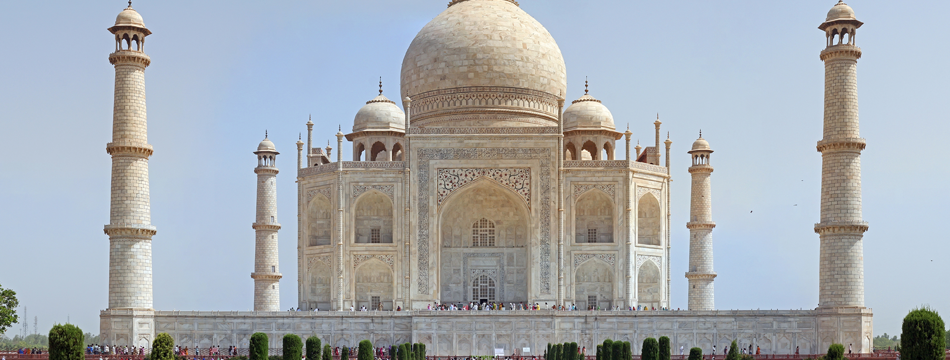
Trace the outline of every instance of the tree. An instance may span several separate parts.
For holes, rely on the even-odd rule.
[[[269,342],[268,337],[266,334],[258,332],[259,333],[254,333],[251,337],[249,345],[249,360],[268,360],[269,346]]]
[[[172,360],[175,358],[174,353],[174,340],[168,333],[161,333],[156,336],[153,342],[150,356],[149,357],[150,360]]]
[[[348,347],[344,346],[343,348],[342,346],[340,360],[349,360],[350,356],[350,350]]]
[[[623,354],[623,359],[628,360],[632,359],[632,347],[630,342],[628,341],[624,341],[623,344],[623,349],[624,353]]]
[[[426,345],[423,343],[418,343],[419,346],[416,352],[417,356],[418,356],[419,360],[425,360],[426,358]]]
[[[359,342],[359,343],[357,356],[358,360],[374,360],[373,345],[369,340],[363,340]]]
[[[332,349],[330,345],[329,344],[325,344],[323,348],[322,356],[322,360],[333,360]]]
[[[689,353],[688,360],[702,360],[703,358],[703,353],[701,348],[697,347],[692,347],[694,348],[691,348]]]
[[[409,360],[409,348],[406,343],[399,346],[397,357],[398,355],[398,360]]]
[[[300,360],[302,357],[302,349],[303,345],[300,337],[294,334],[286,334],[283,338],[283,360]]]
[[[613,360],[630,360],[630,358],[624,359],[624,343],[621,341],[615,341],[610,345],[612,346],[611,353]]]
[[[925,307],[913,310],[904,318],[902,327],[901,342],[901,358],[909,360],[944,360],[947,342],[945,326],[944,322],[936,311]]]
[[[833,343],[829,348],[827,355],[823,358],[826,360],[844,360],[844,344],[839,344]]]
[[[306,341],[306,360],[321,360],[321,355],[322,347],[321,340],[315,336],[310,336]]]
[[[49,360],[84,360],[83,332],[77,327],[71,324],[61,325],[57,324],[51,329],[49,335]]]
[[[658,341],[654,338],[650,337],[645,339],[643,343],[642,350],[642,360],[658,360],[659,352],[659,345]]]
[[[0,285],[0,336],[4,335],[6,330],[14,324],[18,323],[18,316],[15,309],[19,306],[14,290],[4,289]]]
[[[666,336],[661,336],[659,339],[659,360],[671,360],[671,350],[670,339]]]
[[[602,344],[598,344],[596,347],[596,360],[607,360],[603,358],[603,346]]]
[[[740,360],[739,353],[737,342],[734,340],[729,347],[729,350],[725,360]]]
[[[613,347],[612,344],[614,342],[610,339],[605,339],[602,346],[603,353],[602,358],[602,360],[613,360],[611,352]]]

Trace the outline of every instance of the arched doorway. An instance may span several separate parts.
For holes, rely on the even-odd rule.
[[[660,206],[658,200],[651,194],[647,194],[642,197],[638,203],[638,217],[637,221],[638,235],[638,244],[642,245],[661,246],[661,221]]]
[[[482,304],[488,303],[492,303],[496,301],[496,285],[495,280],[486,275],[481,275],[473,280],[472,287],[472,293],[471,297],[472,301]]]
[[[574,209],[574,215],[575,243],[614,243],[613,209],[613,203],[609,197],[604,193],[598,190],[594,190],[586,193],[581,196],[576,203]]]
[[[638,304],[650,307],[661,308],[662,295],[660,277],[660,271],[657,265],[652,261],[645,261],[639,269],[637,277],[638,297]]]
[[[474,285],[483,275],[492,280],[495,302],[526,302],[530,277],[528,240],[529,236],[529,214],[527,206],[522,199],[509,190],[490,180],[480,180],[452,194],[441,206],[439,225],[440,249],[439,266],[440,302],[445,303],[460,303],[477,302],[483,298],[475,298]]]
[[[393,204],[387,196],[375,191],[370,191],[359,198],[356,204],[355,211],[355,242],[359,244],[393,244]]]
[[[592,259],[582,264],[576,269],[574,279],[575,298],[574,302],[579,309],[607,309],[611,308],[614,295],[613,286],[613,268],[608,264],[602,261]]]
[[[331,218],[332,210],[330,200],[325,196],[321,194],[316,194],[309,204],[307,218],[308,246],[317,246],[330,245],[331,241],[331,234],[330,234],[332,222]]]
[[[385,264],[381,261],[374,259],[368,261],[360,266],[356,272],[356,285],[355,290],[356,307],[359,308],[365,307],[370,310],[393,310],[394,288],[392,270]]]

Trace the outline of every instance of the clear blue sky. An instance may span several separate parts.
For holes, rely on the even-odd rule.
[[[568,65],[569,101],[582,95],[584,77],[589,75],[592,93],[611,109],[620,128],[629,123],[636,139],[652,142],[652,123],[658,111],[673,139],[672,306],[686,307],[687,229],[689,183],[687,150],[701,128],[716,152],[713,186],[715,232],[716,304],[719,309],[799,309],[818,305],[818,236],[811,230],[819,218],[820,156],[814,148],[822,133],[823,66],[818,56],[825,38],[817,28],[836,0],[774,1],[619,1],[521,0],[521,7],[544,24],[557,40]],[[133,3],[153,32],[146,48],[153,61],[147,72],[149,139],[157,151],[150,161],[153,223],[159,231],[153,242],[154,307],[164,310],[244,310],[251,309],[255,198],[254,151],[266,128],[280,151],[279,210],[281,219],[282,309],[296,305],[295,140],[312,112],[318,144],[332,138],[339,124],[350,129],[355,112],[376,94],[376,83],[381,75],[388,95],[396,94],[402,57],[415,34],[446,7],[448,0],[356,1],[230,1],[138,0]],[[108,31],[125,1],[0,1],[0,127],[7,152],[0,159],[0,285],[16,290],[31,319],[38,315],[41,333],[68,317],[86,331],[98,332],[98,312],[107,306],[108,240],[101,230],[109,218],[110,159],[104,147],[110,140],[114,72],[107,59],[114,46]],[[899,332],[901,318],[913,307],[928,303],[950,316],[946,258],[950,248],[943,225],[948,212],[946,144],[950,70],[944,64],[949,56],[948,1],[851,0],[859,19],[866,23],[858,39],[866,57],[858,62],[862,134],[869,141],[863,159],[864,216],[871,226],[865,238],[866,305],[875,311],[875,334]]]

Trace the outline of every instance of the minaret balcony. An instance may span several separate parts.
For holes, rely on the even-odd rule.
[[[121,63],[131,63],[143,65],[144,67],[148,67],[151,61],[149,56],[144,53],[145,52],[130,50],[120,50],[110,54],[109,59],[110,63],[114,65]]]
[[[712,229],[716,227],[716,223],[711,221],[692,221],[687,223],[687,228],[691,230],[695,230]]]
[[[820,53],[820,57],[822,61],[825,61],[834,58],[842,57],[851,58],[855,60],[862,58],[862,51],[860,47],[853,45],[843,44],[841,45],[836,45],[828,47]]]

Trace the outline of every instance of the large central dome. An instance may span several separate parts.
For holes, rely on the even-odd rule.
[[[564,60],[554,39],[542,25],[511,0],[454,0],[447,9],[424,27],[414,39],[408,50],[403,63],[401,79],[402,95],[412,97],[412,124],[418,126],[454,127],[557,126],[557,97],[566,95],[566,72]]]

